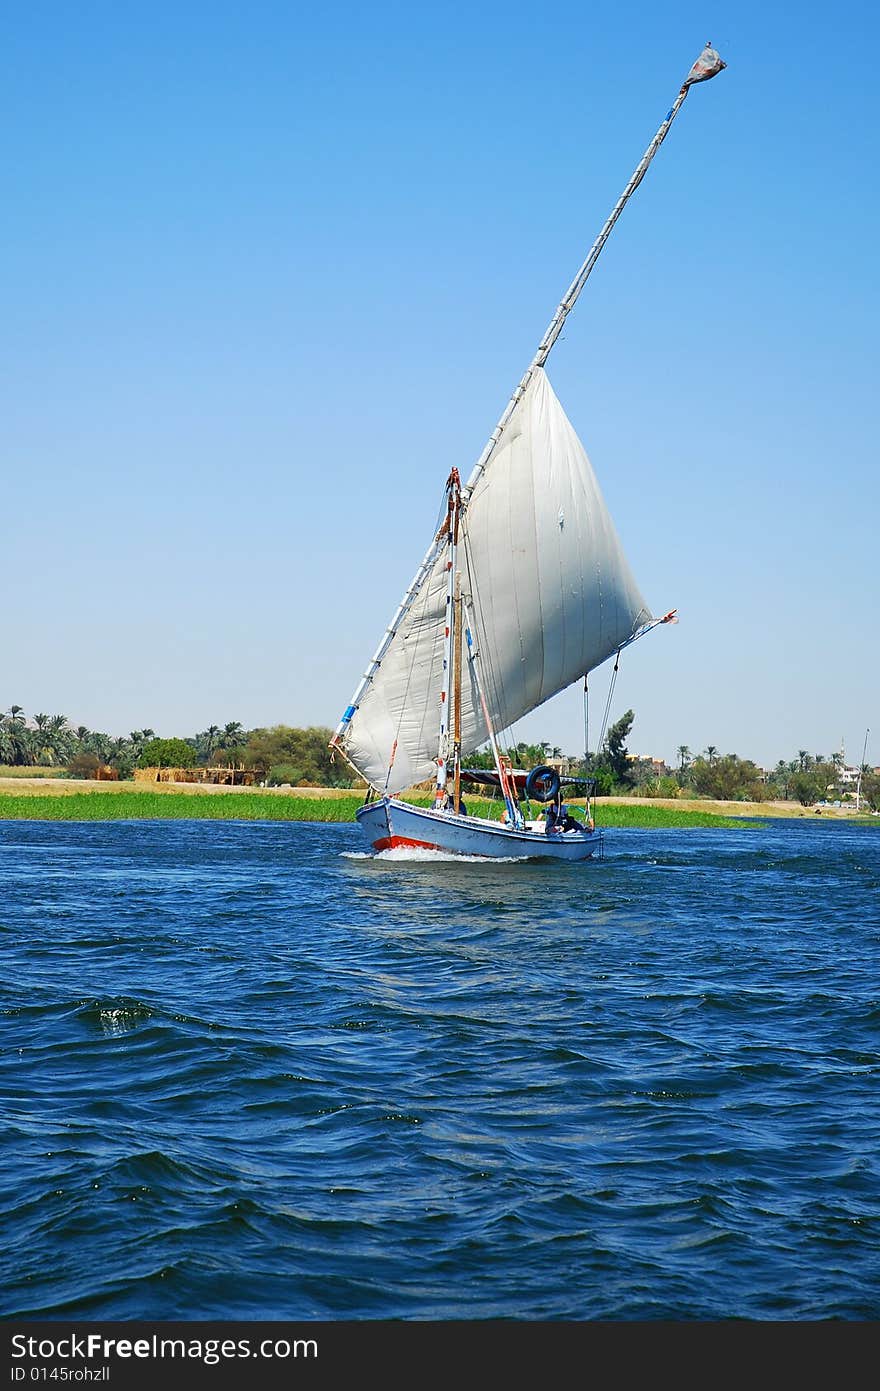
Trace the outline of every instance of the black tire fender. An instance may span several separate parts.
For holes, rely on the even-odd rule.
[[[529,772],[525,785],[525,791],[527,799],[542,802],[548,802],[556,798],[560,790],[560,778],[557,770],[547,765],[539,765]]]

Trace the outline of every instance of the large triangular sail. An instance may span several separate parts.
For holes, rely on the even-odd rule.
[[[543,366],[612,229],[667,134],[692,85],[715,76],[725,65],[710,45],[705,46],[568,289],[463,490],[459,490],[457,470],[451,473],[448,522],[435,536],[331,741],[375,790],[391,794],[437,774],[438,799],[445,787],[449,731],[447,700],[450,690],[453,572],[463,581],[465,611],[469,616],[468,649],[474,656],[457,704],[456,762],[585,674],[660,619],[653,620],[628,565],[586,453],[547,380]]]
[[[494,729],[505,729],[609,657],[652,617],[629,567],[587,455],[541,368],[536,370],[509,421],[502,440],[473,489],[462,518],[461,563],[465,593],[473,617],[485,696]],[[374,788],[394,793],[436,773],[437,739],[443,671],[447,576],[446,549],[440,547],[347,725],[340,743],[344,754]],[[465,680],[462,686],[462,755],[467,755],[486,741],[489,732],[473,687]]]

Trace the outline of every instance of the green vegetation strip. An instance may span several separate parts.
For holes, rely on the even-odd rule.
[[[361,795],[309,798],[259,792],[201,795],[188,793],[94,792],[59,795],[36,794],[26,797],[0,794],[0,820],[52,820],[90,821],[176,819],[202,819],[262,821],[352,822],[362,801]],[[735,828],[759,823],[716,814],[637,805],[613,804],[598,808],[597,822],[600,827],[695,827]],[[491,816],[500,816],[500,804],[469,798],[470,811]],[[424,804],[431,799],[411,798]]]

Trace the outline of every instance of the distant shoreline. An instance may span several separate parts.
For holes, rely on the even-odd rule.
[[[184,819],[351,822],[363,798],[363,790],[316,787],[257,788],[185,783],[104,782],[58,778],[1,777],[0,782],[0,820],[73,820],[92,821]],[[593,800],[598,827],[640,827],[735,826],[776,818],[870,822],[871,816],[827,807],[818,812],[791,802],[746,802],[626,797],[602,797]],[[473,810],[490,815],[500,810],[499,804],[468,796]],[[412,792],[412,800],[427,801],[426,793]],[[576,807],[583,799],[571,798]]]

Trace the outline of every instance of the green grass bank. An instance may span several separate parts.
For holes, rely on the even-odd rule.
[[[352,822],[363,799],[361,794],[309,797],[258,791],[241,791],[232,796],[200,796],[185,792],[100,790],[78,792],[65,790],[64,795],[36,792],[25,797],[7,793],[0,794],[0,820],[93,821],[188,819],[212,819],[230,821]],[[601,827],[741,827],[754,821],[704,812],[647,805],[601,804],[597,809],[597,824]],[[499,816],[500,803],[469,797],[469,809],[482,815]],[[431,798],[414,798],[410,800],[427,804]]]

